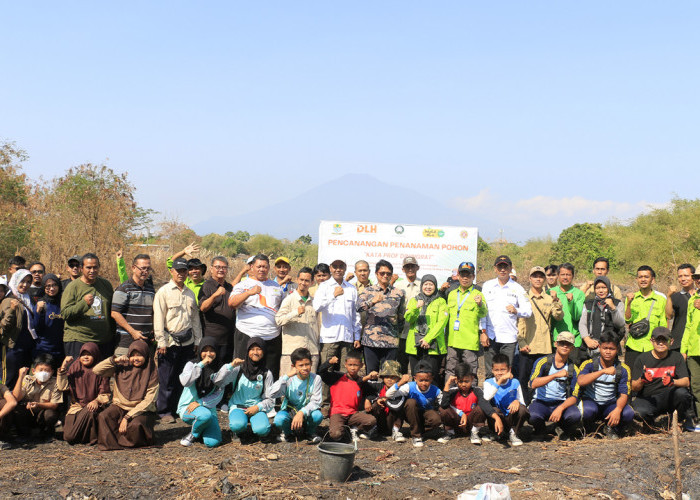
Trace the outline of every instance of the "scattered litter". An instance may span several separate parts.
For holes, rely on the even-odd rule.
[[[511,498],[509,487],[505,484],[487,483],[479,485],[475,485],[473,490],[466,490],[457,497],[457,500],[510,500]]]

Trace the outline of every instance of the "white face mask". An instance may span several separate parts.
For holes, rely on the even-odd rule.
[[[35,376],[37,380],[41,383],[45,383],[46,382],[50,379],[51,375],[49,372],[43,371],[38,371],[40,372],[36,372]]]

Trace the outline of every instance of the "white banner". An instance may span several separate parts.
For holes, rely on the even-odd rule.
[[[355,262],[359,260],[369,261],[372,282],[376,282],[374,275],[374,266],[378,260],[385,259],[392,263],[395,273],[404,278],[402,268],[403,259],[408,256],[414,256],[420,267],[418,274],[419,278],[425,274],[432,274],[436,276],[439,285],[447,279],[461,262],[470,261],[476,266],[478,230],[474,227],[434,226],[364,222],[321,221],[319,229],[319,251],[318,262],[329,264],[336,259],[342,259],[347,263],[348,271],[353,271]]]

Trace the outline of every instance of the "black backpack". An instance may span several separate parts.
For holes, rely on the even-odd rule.
[[[566,379],[567,381],[566,387],[566,391],[567,397],[571,396],[571,382],[574,376],[575,372],[575,366],[570,358],[567,362],[567,369],[568,371]],[[546,375],[548,374],[552,367],[554,362],[555,354],[551,354],[546,357],[546,360],[540,372]]]

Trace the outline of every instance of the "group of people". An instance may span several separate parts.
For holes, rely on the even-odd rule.
[[[167,425],[179,418],[192,427],[180,443],[187,447],[200,440],[210,448],[223,442],[217,411],[226,413],[233,437],[251,432],[260,438],[285,441],[302,437],[320,443],[317,428],[326,416],[332,440],[372,438],[382,435],[399,442],[407,440],[402,427],[407,422],[412,445],[420,448],[427,436],[444,443],[463,433],[474,444],[502,438],[512,446],[522,445],[520,430],[527,421],[540,436],[553,427],[562,439],[575,438],[582,428],[618,439],[635,417],[651,430],[658,415],[678,410],[685,430],[700,432],[696,417],[700,410],[700,276],[689,263],[678,267],[678,283],[664,294],[654,289],[656,275],[649,265],[637,270],[638,291],[624,295],[608,278],[609,262],[603,257],[594,262],[594,278],[576,289],[573,264],[531,268],[528,292],[516,281],[510,257],[501,254],[493,264],[494,278],[476,286],[474,264],[463,261],[442,285],[431,273],[418,278],[419,264],[413,256],[405,257],[400,280],[390,261],[377,261],[372,283],[369,263],[359,260],[350,274],[344,260],[299,269],[294,279],[289,259],[255,255],[230,283],[228,259],[217,255],[208,266],[195,257],[198,247],[192,244],[168,259],[169,281],[155,290],[149,255],[135,255],[129,273],[120,252],[116,257],[121,281],[116,288],[100,275],[100,257],[90,253],[68,259],[67,280],[48,273],[40,262],[27,263],[19,256],[10,259],[7,282],[0,282],[0,340],[2,347],[2,382],[0,386],[0,448],[7,448],[12,426],[20,440],[34,432],[49,438],[61,419],[66,442],[96,444],[104,451],[152,444],[156,419]],[[485,376],[480,386],[478,378],[480,358]]]

